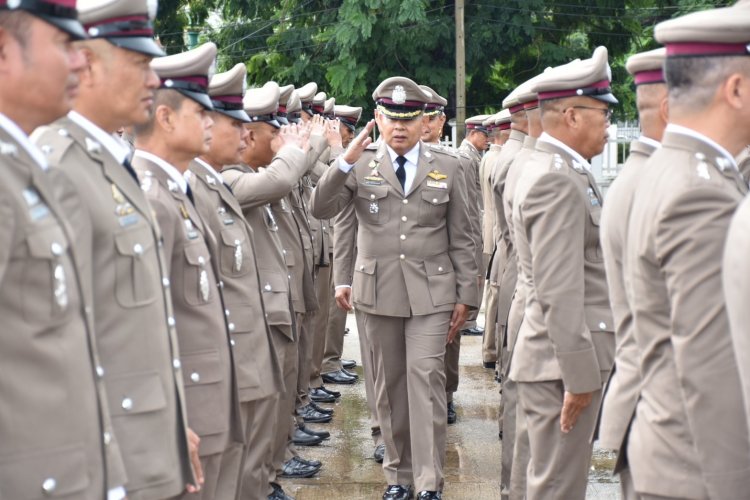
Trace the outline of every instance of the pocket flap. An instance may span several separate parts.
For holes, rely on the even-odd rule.
[[[424,263],[427,276],[430,276],[449,273],[454,271],[452,262],[447,254],[443,254],[443,255],[431,257],[429,259],[425,259]]]
[[[264,293],[287,293],[289,289],[289,281],[287,275],[283,275],[277,272],[261,269],[259,271],[261,282],[261,288]]]
[[[127,374],[107,377],[107,393],[111,414],[115,416],[141,413],[163,409],[166,405],[166,400],[161,380],[156,372],[147,372],[149,373]]]
[[[361,272],[365,274],[372,275],[375,273],[377,262],[376,258],[360,257],[356,260],[355,271],[357,272]]]
[[[357,191],[359,197],[369,200],[378,200],[384,198],[388,195],[388,186],[365,186],[359,185]]]
[[[603,308],[587,308],[585,312],[586,325],[590,332],[614,332],[614,323],[611,314],[608,310],[600,310]]]
[[[30,500],[65,497],[70,498],[79,497],[76,493],[81,492],[89,486],[88,468],[85,451],[82,446],[74,446],[53,450],[46,450],[31,454],[7,456],[0,459],[0,498],[7,499],[19,499]]]
[[[234,247],[239,244],[244,246],[245,240],[245,235],[243,231],[237,227],[225,229],[221,231],[221,236],[223,243],[227,246]]]
[[[115,234],[115,245],[119,254],[125,256],[136,256],[141,255],[153,247],[153,237],[146,233],[151,231],[146,226],[124,231]]]
[[[197,266],[201,265],[208,268],[210,257],[207,248],[199,242],[196,243],[190,244],[185,247],[184,251],[187,262],[192,265]]]
[[[212,350],[181,355],[183,379],[185,387],[215,383],[220,382],[223,378],[223,369],[218,351]]]
[[[49,259],[59,256],[67,252],[68,246],[67,240],[64,235],[61,228],[57,226],[52,226],[41,230],[39,230],[29,234],[27,240],[28,242],[30,255],[36,258]]]
[[[427,202],[433,205],[438,205],[443,204],[448,202],[450,198],[448,190],[422,190],[421,192],[422,200]]]

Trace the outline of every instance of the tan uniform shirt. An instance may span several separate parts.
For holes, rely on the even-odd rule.
[[[721,151],[693,133],[678,132],[674,125],[669,125],[659,150],[648,160],[634,197],[628,226],[623,270],[629,278],[625,284],[634,317],[633,330],[640,354],[641,393],[629,438],[628,457],[636,491],[656,495],[717,499],[744,498],[750,490],[750,447],[739,377],[722,293],[721,264],[725,240],[732,215],[747,191],[747,185]]]

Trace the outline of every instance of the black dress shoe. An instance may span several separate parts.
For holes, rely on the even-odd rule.
[[[286,494],[281,487],[281,486],[276,483],[271,483],[272,489],[273,487],[273,492],[268,496],[268,500],[295,500],[294,498]]]
[[[416,500],[442,500],[442,492],[436,491],[421,491],[418,496]]]
[[[475,326],[476,327],[468,328],[461,330],[462,335],[469,336],[479,336],[484,334],[484,328],[479,327]]]
[[[326,431],[317,431],[306,426],[303,426],[298,429],[305,433],[310,435],[315,436],[323,440],[329,439],[330,437],[330,432]]]
[[[309,404],[301,408],[297,409],[297,414],[303,418],[304,422],[309,423],[327,423],[332,420],[332,416],[327,414],[321,413],[317,411]]]
[[[312,388],[309,392],[310,397],[312,401],[316,402],[327,403],[333,403],[336,401],[336,397],[320,388]]]
[[[346,369],[347,368],[342,368],[341,372],[350,377],[352,377],[356,380],[358,380],[359,376],[357,373],[351,372]]]
[[[488,361],[490,362],[483,362],[484,369],[485,368],[494,370],[496,367],[496,362],[492,361]]]
[[[282,471],[279,477],[286,478],[309,478],[316,474],[320,468],[307,465],[292,458],[292,459],[286,461],[282,466]]]
[[[333,415],[334,413],[334,409],[328,408],[324,408],[320,406],[316,403],[316,402],[312,401],[308,404],[315,410],[320,413],[322,413],[328,415]]]
[[[383,500],[409,500],[413,499],[413,492],[411,486],[407,485],[389,485],[383,495]]]
[[[293,459],[300,463],[313,467],[320,469],[322,466],[322,462],[317,460],[306,460],[299,456],[294,456]]]
[[[354,360],[341,359],[341,363],[344,369],[352,369],[356,367],[357,365],[356,361]]]
[[[447,405],[447,423],[450,424],[455,424],[457,420],[457,415],[455,409],[454,403],[450,401]]]
[[[322,438],[318,437],[305,432],[300,429],[295,429],[293,436],[293,443],[298,446],[315,446],[320,444],[323,440]]]
[[[330,389],[322,385],[319,389],[333,396],[337,399],[341,397],[341,392],[333,390]]]
[[[342,370],[333,372],[320,375],[325,383],[334,384],[350,385],[355,383],[357,379],[345,374]]]
[[[374,451],[373,456],[376,462],[379,463],[383,463],[384,459],[385,450],[385,446],[384,444],[380,444],[378,445],[377,445]]]

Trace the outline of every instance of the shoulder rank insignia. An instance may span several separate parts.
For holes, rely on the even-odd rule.
[[[16,145],[10,143],[0,142],[0,154],[9,156],[16,157],[18,152]]]
[[[441,173],[437,170],[434,170],[430,172],[426,175],[431,178],[438,181],[443,179],[447,179],[449,177],[446,175]]]
[[[88,152],[93,153],[100,153],[101,151],[101,146],[99,142],[95,141],[88,137],[85,138],[85,139],[87,150]]]
[[[702,178],[707,180],[710,179],[710,175],[708,169],[708,164],[704,162],[700,162],[696,167],[697,175]]]
[[[216,180],[214,176],[213,175],[209,173],[210,174],[206,174],[206,180],[208,184],[214,185],[216,184]]]
[[[177,192],[178,190],[178,184],[170,179],[168,180],[167,181],[167,185],[170,192]]]

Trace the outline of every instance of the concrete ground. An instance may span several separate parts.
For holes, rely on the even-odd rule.
[[[448,427],[444,495],[445,499],[500,499],[500,462],[502,442],[498,438],[498,416],[500,397],[493,372],[482,367],[482,338],[463,336],[461,350],[460,385],[455,397],[459,423]],[[350,386],[329,386],[343,394],[336,404],[323,406],[335,408],[335,415],[331,423],[311,427],[329,430],[333,436],[318,447],[299,447],[302,458],[321,460],[325,464],[317,477],[303,480],[282,480],[283,489],[298,500],[380,499],[386,486],[380,465],[372,457],[374,446],[370,436],[369,415],[365,398],[364,383],[360,380],[357,384]],[[594,449],[587,499],[619,499],[617,481],[610,472],[614,464],[614,457],[603,450]],[[346,320],[351,333],[345,337],[344,358],[360,360],[359,342],[354,317],[351,313]],[[354,370],[363,378],[361,365]]]

